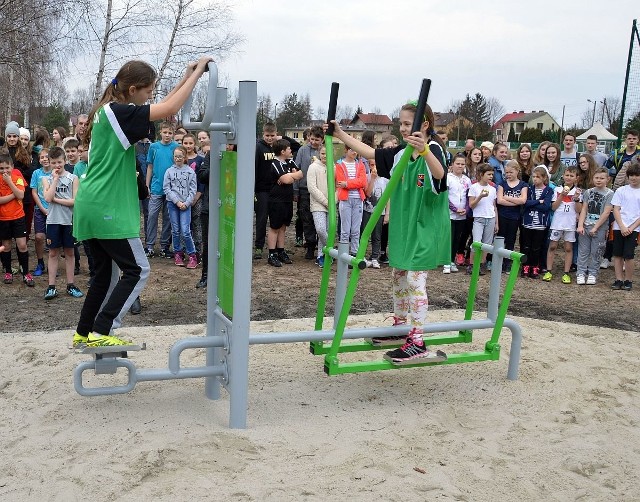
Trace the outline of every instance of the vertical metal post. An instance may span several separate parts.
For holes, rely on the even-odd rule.
[[[348,278],[348,264],[343,261],[338,259],[337,261],[337,268],[335,292],[335,297],[333,323],[333,329],[335,330],[338,323],[338,319],[344,303],[347,288]],[[349,243],[338,242],[338,255],[347,254],[349,253]],[[330,262],[327,254],[326,266],[330,266]]]
[[[252,262],[252,231],[255,171],[254,172],[256,139],[255,134],[256,127],[257,85],[256,81],[241,81],[239,85],[237,128],[237,143],[238,147],[236,197],[236,218],[234,248],[234,263],[233,320],[228,355],[229,382],[227,386],[230,396],[230,411],[229,428],[246,428],[248,399],[248,372],[251,290]]]
[[[215,314],[218,309],[218,273],[220,202],[220,154],[226,147],[225,133],[218,131],[211,131],[210,167],[209,188],[209,222],[208,245],[207,296],[207,321],[206,336],[212,336],[221,335],[224,328],[219,318]],[[222,111],[227,102],[227,88],[216,88],[215,93],[216,109],[213,113],[213,122],[223,122]],[[220,382],[218,377],[205,377],[205,396],[210,399],[220,399]],[[206,348],[206,366],[218,365],[222,356],[222,349],[218,347]]]
[[[492,264],[487,312],[487,317],[495,322],[498,312],[501,283],[501,278],[503,259],[501,255],[495,252],[504,248],[504,237],[495,236],[493,245],[494,249]]]

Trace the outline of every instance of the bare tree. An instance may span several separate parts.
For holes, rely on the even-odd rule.
[[[169,0],[163,4],[160,27],[170,27],[170,29],[161,29],[155,38],[159,46],[167,47],[162,56],[162,60],[158,62],[158,80],[161,84],[166,75],[176,76],[182,73],[185,66],[190,62],[205,54],[213,55],[218,62],[237,50],[244,40],[242,36],[231,29],[233,17],[233,13],[230,6],[221,1],[213,0],[207,0],[198,2],[194,0]]]
[[[489,121],[491,126],[497,122],[501,118],[505,115],[506,109],[498,99],[494,97],[487,97],[486,100],[486,110],[488,114]]]
[[[601,121],[606,128],[609,129],[620,119],[621,109],[621,98],[616,96],[606,96],[600,103],[600,113]]]
[[[317,106],[319,107],[314,108],[313,115],[313,119],[316,120],[321,120],[325,121],[327,118],[327,109],[321,106]]]
[[[338,105],[336,109],[336,120],[340,121],[341,120],[349,120],[353,119],[354,114],[354,110],[352,106],[348,105]]]

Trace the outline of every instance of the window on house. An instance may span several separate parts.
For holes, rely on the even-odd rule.
[[[502,130],[500,129],[496,129],[496,135],[498,138],[502,138]]]
[[[555,124],[553,124],[552,123],[551,128],[552,131],[555,130]]]
[[[537,123],[537,129],[542,130],[543,130],[543,123]]]
[[[300,138],[299,137],[299,133],[298,132],[294,132],[293,134],[293,138],[296,139]]]

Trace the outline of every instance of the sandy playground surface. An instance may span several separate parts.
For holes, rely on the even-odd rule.
[[[506,329],[501,340],[503,349],[500,361],[326,377],[321,358],[309,355],[308,344],[252,346],[250,357],[249,415],[248,430],[228,430],[228,396],[217,402],[205,399],[203,380],[140,383],[130,395],[84,398],[73,390],[72,372],[77,363],[90,357],[69,352],[70,332],[3,334],[0,356],[0,501],[51,500],[257,500],[436,500],[497,501],[640,500],[640,402],[637,397],[640,356],[638,333],[518,318],[523,327],[524,339],[519,381],[506,381],[510,337]],[[131,354],[138,368],[166,368],[168,347],[178,338],[205,333],[202,325],[122,329],[119,333],[148,343],[148,351]],[[312,320],[252,322],[252,332],[312,329]],[[203,350],[183,353],[183,364],[203,365]],[[461,311],[433,311],[431,320],[462,319]],[[381,325],[383,315],[354,318],[350,325]],[[113,383],[115,377],[86,374],[87,385],[101,381]],[[480,349],[490,332],[477,330],[473,348]],[[466,350],[450,345],[448,353]]]

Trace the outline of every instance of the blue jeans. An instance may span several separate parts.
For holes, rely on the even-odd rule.
[[[187,254],[191,255],[196,252],[194,243],[191,234],[190,226],[191,222],[191,209],[190,207],[185,210],[181,210],[172,202],[167,202],[171,224],[173,247],[175,253],[183,252],[180,241],[181,235],[184,240]]]

